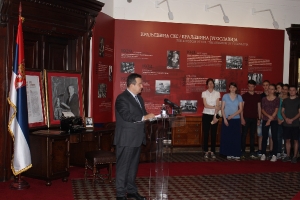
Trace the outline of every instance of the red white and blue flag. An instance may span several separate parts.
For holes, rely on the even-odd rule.
[[[22,28],[21,5],[20,3],[19,14],[19,20],[14,60],[9,94],[8,101],[10,105],[9,120],[8,126],[8,130],[12,137],[14,142],[14,154],[12,159],[11,168],[15,176],[27,170],[32,167],[30,150],[29,145],[29,135],[28,114],[27,105],[26,82],[24,55],[23,33]]]

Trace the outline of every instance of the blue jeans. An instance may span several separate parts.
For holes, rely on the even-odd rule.
[[[263,120],[262,125],[262,154],[266,154],[267,141],[269,136],[269,129],[271,126],[271,132],[273,143],[273,151],[269,153],[272,155],[277,155],[278,147],[278,136],[277,138],[278,132],[277,133],[278,128],[278,124],[277,120],[271,121],[270,125],[269,126],[265,126],[267,121]]]
[[[263,121],[262,119],[259,126],[257,126],[257,136],[262,136],[262,125]],[[271,137],[271,128],[269,131],[269,137]]]

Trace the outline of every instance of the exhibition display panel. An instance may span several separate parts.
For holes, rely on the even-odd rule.
[[[141,74],[143,79],[143,90],[141,94],[145,102],[147,112],[156,114],[160,113],[161,106],[164,102],[164,99],[168,99],[180,107],[183,115],[188,116],[202,116],[203,106],[201,93],[207,89],[206,80],[213,77],[215,84],[215,90],[221,92],[221,97],[228,92],[229,82],[236,82],[238,87],[238,93],[243,94],[248,91],[247,84],[248,80],[255,80],[257,84],[256,89],[257,93],[262,93],[262,80],[269,80],[272,84],[282,81],[283,68],[284,30],[206,25],[126,20],[113,19],[102,13],[97,17],[94,30],[93,45],[93,71],[96,72],[92,77],[94,92],[92,96],[94,106],[95,121],[101,122],[110,116],[114,119],[114,103],[117,95],[126,89],[126,78],[131,73]],[[189,138],[185,138],[191,143],[196,142]]]

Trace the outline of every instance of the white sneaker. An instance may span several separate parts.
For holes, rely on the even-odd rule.
[[[263,161],[267,160],[266,159],[265,153],[264,155],[263,153],[260,160]]]
[[[272,162],[276,162],[277,161],[277,157],[274,155],[273,155],[270,161]]]
[[[240,161],[240,157],[232,157],[234,160],[239,161]]]
[[[233,157],[231,156],[227,156],[228,161],[229,160],[233,159]]]

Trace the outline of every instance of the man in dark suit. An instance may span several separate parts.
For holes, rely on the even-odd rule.
[[[69,108],[71,111],[75,116],[79,116],[79,100],[78,96],[75,92],[75,89],[73,85],[70,85],[69,87],[68,85],[68,89],[69,97],[66,102],[66,103],[69,107]]]
[[[116,166],[116,182],[117,200],[121,200],[129,198],[139,200],[147,199],[138,193],[135,182],[138,166],[140,154],[140,148],[142,144],[146,144],[145,131],[145,126],[144,121],[155,117],[153,113],[147,114],[142,97],[137,94],[141,93],[143,87],[141,75],[134,73],[127,76],[127,89],[118,96],[115,103],[116,129],[115,130],[114,144],[116,145],[116,155],[117,159]],[[127,198],[125,197],[127,192]]]

